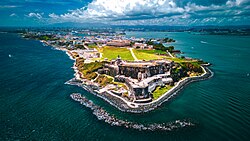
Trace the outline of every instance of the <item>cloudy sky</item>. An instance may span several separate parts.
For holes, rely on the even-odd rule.
[[[199,25],[250,25],[250,0],[0,0],[0,26],[41,26],[50,24],[74,22],[75,23],[100,23],[116,25],[188,25],[192,26]]]

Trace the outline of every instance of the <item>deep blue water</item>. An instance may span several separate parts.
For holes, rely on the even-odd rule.
[[[135,36],[149,38],[154,37],[171,37],[178,41],[173,43],[176,48],[185,52],[185,56],[200,58],[213,64],[211,68],[215,74],[213,78],[209,80],[192,83],[187,87],[175,98],[154,111],[144,114],[134,114],[124,113],[119,111],[102,100],[96,97],[76,86],[65,85],[64,83],[73,77],[73,72],[72,68],[73,62],[64,52],[45,47],[38,41],[23,39],[16,34],[0,34],[0,133],[0,140],[91,140],[248,140],[250,137],[250,75],[250,37],[235,36],[193,35],[186,33],[141,32],[128,32],[126,36]],[[83,94],[91,100],[119,118],[142,123],[165,123],[184,119],[189,120],[196,124],[194,127],[167,132],[155,131],[157,132],[143,131],[138,131],[121,127],[113,127],[102,121],[98,121],[91,111],[78,103],[70,99],[69,95],[73,92],[79,92]]]

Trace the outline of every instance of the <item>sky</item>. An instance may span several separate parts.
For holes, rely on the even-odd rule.
[[[70,23],[98,24],[117,25],[157,25],[180,26],[184,26],[217,25],[221,26],[228,25],[250,25],[250,0],[0,0],[0,26],[42,26],[59,24]]]

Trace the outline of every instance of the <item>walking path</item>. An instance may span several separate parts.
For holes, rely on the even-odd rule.
[[[174,57],[167,49],[167,53],[168,53],[170,57],[174,58]]]
[[[129,48],[130,51],[134,59],[134,61],[139,61],[137,57],[135,55],[133,51],[133,48]]]
[[[98,72],[96,78],[91,80],[93,82],[98,78],[100,74]]]

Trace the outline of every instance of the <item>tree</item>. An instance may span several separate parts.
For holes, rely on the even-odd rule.
[[[135,43],[136,42],[130,42],[130,46],[132,47]]]
[[[174,46],[171,46],[167,47],[167,49],[171,54],[174,49]]]
[[[151,41],[147,41],[146,44],[149,45],[153,45],[155,44]]]

